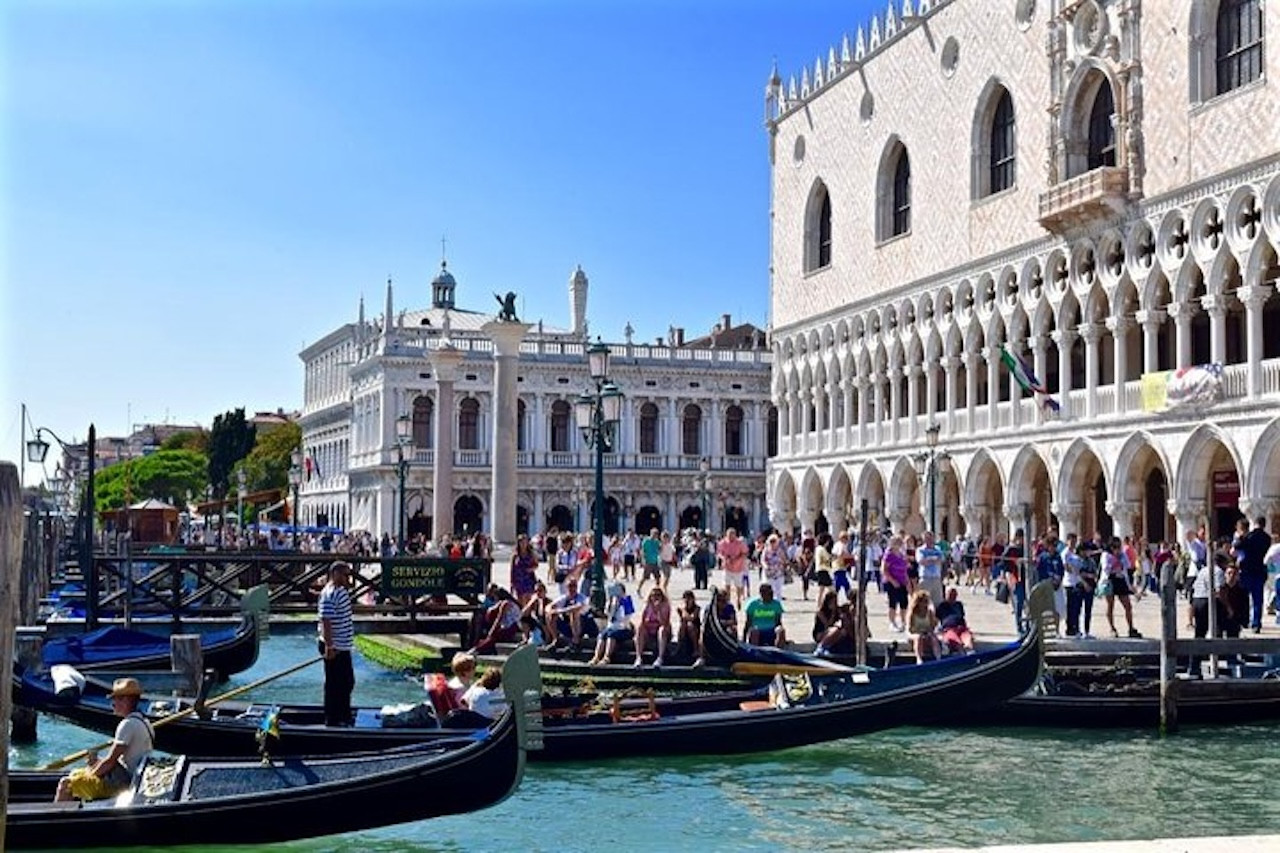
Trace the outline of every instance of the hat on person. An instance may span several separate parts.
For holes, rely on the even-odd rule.
[[[115,679],[110,696],[114,698],[127,696],[140,697],[142,694],[142,688],[140,683],[137,679],[130,677]]]

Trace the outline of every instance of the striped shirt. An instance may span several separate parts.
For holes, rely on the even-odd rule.
[[[318,614],[322,624],[319,626],[320,638],[324,639],[323,622],[327,620],[330,624],[330,635],[333,647],[337,651],[352,651],[354,638],[353,609],[350,595],[347,588],[330,583],[325,585],[320,594],[318,608]]]

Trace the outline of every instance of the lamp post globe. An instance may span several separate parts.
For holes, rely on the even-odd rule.
[[[291,454],[291,465],[289,473],[289,479],[292,490],[293,502],[291,514],[292,530],[292,546],[295,551],[299,549],[300,515],[299,493],[302,480],[302,471],[303,457],[301,448],[295,448]]]

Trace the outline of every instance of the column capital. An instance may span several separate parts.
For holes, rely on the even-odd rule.
[[[451,344],[445,344],[430,352],[427,359],[432,366],[437,382],[452,382],[456,380],[457,371],[465,357],[464,352]]]
[[[890,366],[888,372],[889,378],[896,381],[901,378],[904,372],[902,366],[895,363]]]
[[[917,379],[924,373],[922,366],[917,363],[913,363],[907,366],[906,371],[907,374],[910,379]]]
[[[1236,297],[1250,310],[1258,310],[1275,291],[1276,287],[1261,285],[1240,286],[1235,292]]]
[[[952,373],[956,370],[960,363],[960,358],[955,355],[947,355],[938,360],[945,372]]]
[[[1076,332],[1069,329],[1057,329],[1050,334],[1051,339],[1056,343],[1060,350],[1070,346],[1079,335]]]
[[[1171,302],[1166,306],[1165,310],[1168,316],[1175,321],[1189,321],[1193,315],[1197,312],[1199,306],[1194,302],[1188,301],[1186,302]]]
[[[1167,511],[1186,526],[1191,527],[1198,523],[1205,515],[1206,505],[1204,500],[1180,500],[1171,498],[1167,500],[1166,507]]]
[[[1027,338],[1027,343],[1034,353],[1038,353],[1046,349],[1050,340],[1047,335],[1036,334]]]
[[[1123,316],[1114,316],[1106,318],[1105,323],[1106,328],[1114,334],[1119,334],[1127,331],[1136,325],[1135,319]]]
[[[973,369],[982,357],[982,353],[975,351],[969,351],[964,353],[962,357],[965,363],[966,368]]]
[[[513,356],[518,356],[520,344],[527,332],[532,328],[532,324],[508,321],[491,320],[480,327],[481,331],[493,341],[495,358]]]
[[[1157,328],[1168,319],[1168,313],[1153,309],[1149,310],[1140,310],[1135,312],[1134,317],[1135,321],[1147,328]]]
[[[1200,299],[1200,305],[1214,320],[1225,316],[1227,308],[1227,302],[1224,296],[1214,294],[1205,296]]]
[[[1102,333],[1102,328],[1101,324],[1095,323],[1082,323],[1077,328],[1079,335],[1085,341],[1086,345],[1092,345],[1098,342]]]

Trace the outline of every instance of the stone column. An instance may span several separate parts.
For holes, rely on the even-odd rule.
[[[1111,317],[1106,320],[1106,325],[1113,335],[1113,374],[1114,412],[1121,415],[1127,410],[1126,391],[1128,367],[1128,338],[1130,330],[1134,327],[1134,322],[1126,317]]]
[[[965,352],[962,357],[965,363],[966,373],[966,433],[973,435],[975,431],[975,423],[977,388],[977,368],[982,355],[977,352]]]
[[[867,435],[870,382],[867,377],[859,375],[856,379],[858,390],[857,423],[857,439],[859,447],[865,447],[867,443]]]
[[[1104,508],[1113,520],[1113,527],[1115,535],[1121,538],[1135,536],[1135,520],[1138,510],[1138,506],[1135,502],[1109,500],[1105,503]]]
[[[877,371],[871,376],[874,388],[875,418],[873,425],[873,439],[878,446],[883,440],[884,403],[883,382],[885,376]]]
[[[1210,361],[1221,364],[1225,363],[1226,327],[1225,321],[1226,313],[1226,303],[1225,298],[1219,295],[1208,295],[1200,299],[1202,307],[1210,317]]]
[[[1097,324],[1088,323],[1079,325],[1079,332],[1085,343],[1086,350],[1085,367],[1085,413],[1087,418],[1094,418],[1097,414],[1097,399],[1099,342],[1101,335],[1101,330]]]
[[[920,435],[918,397],[919,399],[919,387],[922,370],[921,365],[913,363],[906,368],[908,380],[907,416],[908,420],[907,437],[914,439]]]
[[[1201,500],[1180,500],[1171,497],[1167,502],[1166,509],[1175,517],[1177,532],[1177,541],[1185,547],[1187,533],[1197,531],[1199,527],[1205,520],[1205,502]]]
[[[1252,399],[1257,397],[1261,390],[1261,363],[1263,355],[1263,306],[1273,288],[1263,285],[1251,285],[1238,288],[1236,294],[1245,307],[1247,328],[1246,357],[1247,394]]]
[[[429,355],[437,385],[435,408],[435,424],[434,459],[432,489],[433,537],[437,539],[443,534],[452,533],[453,525],[453,500],[454,422],[455,417],[454,386],[458,369],[464,358],[464,353],[451,344],[446,343]]]
[[[889,368],[890,394],[890,429],[889,436],[891,441],[897,442],[901,438],[899,426],[902,415],[901,382],[903,371],[901,366],[894,364]]]
[[[1184,302],[1182,303],[1170,303],[1166,309],[1169,316],[1174,320],[1176,329],[1176,368],[1180,368],[1190,366],[1192,354],[1191,319],[1195,307],[1192,303]]]
[[[1072,412],[1070,396],[1073,385],[1071,367],[1071,349],[1077,334],[1069,330],[1061,329],[1052,333],[1052,337],[1058,347],[1059,367],[1059,403],[1061,407],[1061,412],[1064,417],[1069,416]]]
[[[965,521],[965,532],[967,536],[974,539],[984,533],[982,524],[984,513],[982,505],[972,504],[962,504],[959,508],[960,515]]]
[[[490,519],[490,535],[495,544],[512,545],[516,537],[517,467],[516,450],[517,442],[516,423],[518,399],[516,385],[520,343],[532,325],[518,322],[491,320],[480,328],[493,341],[494,363],[492,438]]]
[[[926,362],[923,368],[926,384],[926,411],[927,425],[937,421],[937,374],[938,368],[936,364]]]
[[[1068,534],[1074,533],[1080,536],[1081,503],[1055,503],[1050,506],[1050,511],[1058,517],[1059,531],[1059,537],[1064,540]]]
[[[1153,310],[1144,310],[1135,313],[1135,319],[1143,328],[1143,373],[1153,373],[1159,370],[1159,336],[1160,326],[1167,318],[1167,314],[1162,314]]]
[[[995,346],[983,347],[982,354],[986,362],[987,371],[988,409],[988,431],[995,431],[998,426],[999,386],[1000,352]],[[1011,401],[1013,398],[1012,387],[1017,385],[1011,378]]]
[[[944,371],[944,390],[946,414],[946,431],[948,435],[955,435],[956,385],[956,373],[959,363],[958,357],[950,355],[944,357],[940,360]]]

